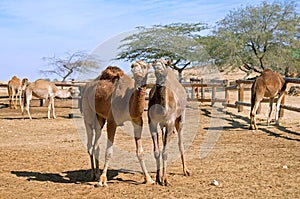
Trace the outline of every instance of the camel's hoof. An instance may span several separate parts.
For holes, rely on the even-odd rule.
[[[106,187],[107,185],[107,180],[106,176],[100,176],[100,180],[96,185],[95,183],[95,187]]]
[[[185,169],[184,172],[184,176],[190,176],[191,174],[191,172],[187,169]]]
[[[155,183],[155,181],[151,179],[152,180],[146,180],[145,179],[144,184],[150,185],[154,185]]]
[[[107,183],[102,183],[100,182],[94,185],[95,188],[102,187],[107,187]]]
[[[171,186],[171,185],[167,180],[163,180],[161,185],[164,186]]]

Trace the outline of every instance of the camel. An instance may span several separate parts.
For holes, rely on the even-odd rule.
[[[182,139],[183,133],[182,131],[185,120],[185,109],[187,101],[187,97],[186,92],[182,85],[180,84],[175,75],[168,67],[172,62],[163,59],[159,59],[153,63],[153,67],[155,71],[156,80],[156,84],[151,88],[149,96],[148,113],[148,121],[154,147],[154,156],[156,160],[157,171],[156,174],[156,183],[167,186],[169,183],[167,179],[167,166],[168,144],[171,135],[174,131],[176,129],[178,136],[178,144],[182,162],[184,175],[190,175],[190,173],[186,166],[184,154],[184,149]],[[159,148],[158,129],[157,131],[158,125],[162,132],[163,148],[161,153]],[[161,176],[160,172],[160,157],[162,157],[163,165],[163,171]]]
[[[146,89],[147,73],[150,65],[143,61],[137,61],[131,65],[134,80],[128,76],[117,66],[108,66],[96,80],[87,84],[83,90],[82,108],[87,135],[88,139],[87,144],[87,149],[90,157],[92,172],[91,176],[93,180],[100,180],[95,186],[107,186],[107,174],[108,166],[112,156],[112,149],[117,126],[121,126],[126,121],[131,121],[134,128],[134,132],[136,148],[136,154],[138,159],[145,179],[145,183],[149,184],[153,184],[154,182],[147,171],[143,157],[143,152],[141,136],[143,123],[142,115],[144,110],[145,102]],[[99,164],[99,145],[101,132],[106,121],[107,121],[107,137],[108,137],[105,156],[105,160],[103,172],[100,177]],[[94,140],[93,138],[93,130],[95,130]]]
[[[286,83],[282,76],[280,74],[269,69],[265,69],[260,76],[256,78],[251,88],[251,102],[250,121],[250,125],[249,129],[251,130],[255,130],[257,129],[256,118],[256,113],[260,103],[264,97],[266,97],[270,98],[269,108],[269,112],[267,122],[268,127],[270,124],[270,118],[271,116],[274,99],[278,95],[278,99],[276,103],[276,113],[275,118],[277,126],[279,124],[278,120],[279,116],[280,105],[286,89]]]
[[[39,79],[34,82],[28,85],[26,89],[25,90],[25,96],[24,105],[30,119],[31,121],[32,119],[29,109],[30,105],[30,102],[33,96],[34,96],[41,99],[47,99],[49,100],[48,109],[48,119],[50,119],[50,112],[52,107],[52,113],[54,120],[56,117],[55,112],[54,99],[55,97],[62,98],[67,98],[71,97],[73,92],[72,88],[66,89],[61,89],[57,88],[55,84],[42,79]],[[22,115],[24,119],[24,109],[22,105]]]
[[[17,99],[19,96],[19,101],[21,107],[22,105],[22,95],[27,85],[28,81],[28,79],[27,78],[23,78],[22,81],[17,77],[15,76],[13,76],[11,80],[8,81],[8,91],[10,104],[10,108],[15,107],[13,108],[17,109]],[[15,97],[15,102],[14,100]]]

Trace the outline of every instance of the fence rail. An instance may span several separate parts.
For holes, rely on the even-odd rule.
[[[240,80],[240,79],[230,83],[228,80],[213,80],[208,83],[204,83],[204,79],[196,80],[192,80],[188,83],[181,83],[185,88],[190,91],[190,95],[189,100],[193,101],[197,101],[202,103],[206,102],[210,102],[212,107],[217,102],[221,102],[224,107],[237,108],[239,112],[242,112],[244,106],[251,106],[250,102],[245,102],[245,92],[250,90],[250,85],[252,85],[255,80]],[[285,105],[285,101],[283,98],[281,106],[281,118],[284,114],[284,109],[292,111],[300,112],[300,108],[291,106]],[[78,82],[64,83],[58,82],[54,85],[62,87],[79,87],[84,84],[84,82],[76,83]],[[229,103],[230,99],[229,98],[229,91],[237,91],[237,98],[234,103]],[[300,84],[300,78],[284,78],[287,83]],[[216,92],[224,92],[224,98],[217,98]],[[264,98],[261,103],[265,103],[269,102],[269,98]],[[147,84],[147,88],[151,88],[154,84]],[[7,87],[7,84],[0,84],[0,87]],[[210,97],[206,97],[206,93],[211,92]],[[8,98],[8,96],[0,96],[0,99]],[[78,98],[80,100],[80,94]]]

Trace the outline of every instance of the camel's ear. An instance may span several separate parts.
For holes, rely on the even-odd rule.
[[[171,66],[172,64],[172,60],[170,58],[167,62],[167,66]]]

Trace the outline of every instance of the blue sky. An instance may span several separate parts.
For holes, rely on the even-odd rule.
[[[168,24],[178,22],[203,22],[212,25],[217,21],[222,19],[229,11],[249,4],[254,5],[260,3],[260,0],[183,0],[164,1],[160,0],[66,0],[43,0],[39,1],[33,0],[0,0],[0,41],[1,45],[0,52],[0,62],[1,68],[0,81],[8,81],[14,74],[21,78],[26,77],[33,81],[44,76],[38,72],[41,69],[45,69],[46,63],[41,57],[50,57],[55,55],[63,57],[66,52],[84,51],[91,52],[98,47],[110,45],[109,41],[121,34],[129,31],[133,31],[137,26],[151,26],[157,24]]]

